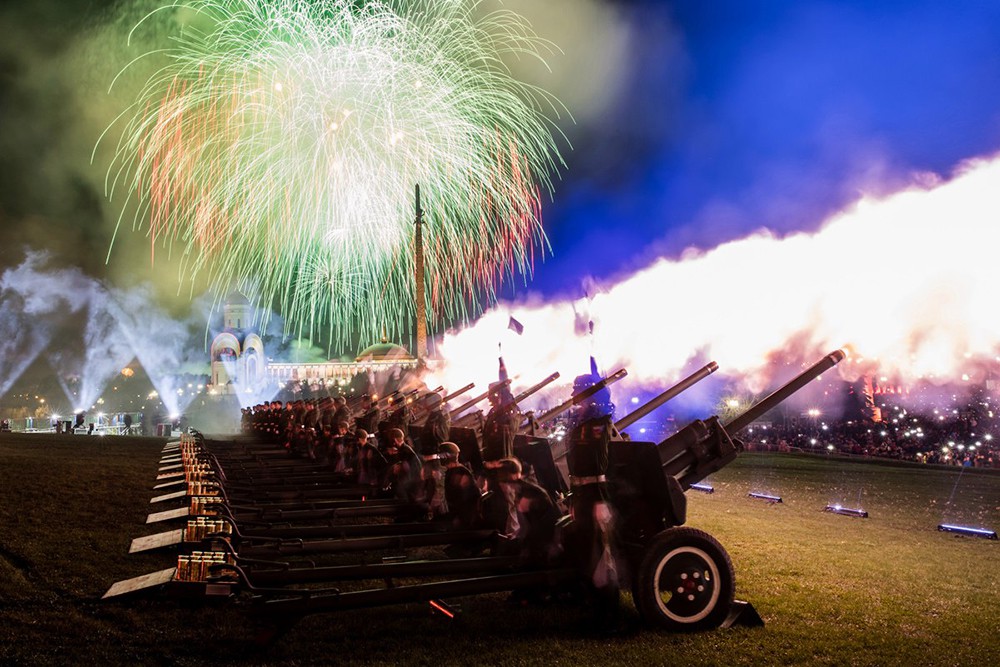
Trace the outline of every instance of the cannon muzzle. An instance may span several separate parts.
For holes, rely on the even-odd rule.
[[[743,413],[735,418],[725,425],[726,431],[732,435],[736,433],[755,421],[826,371],[836,365],[846,357],[846,351],[839,349],[829,354]]]
[[[618,381],[627,376],[627,370],[623,368],[580,392],[575,394],[558,406],[551,409],[539,417],[535,420],[540,424],[548,422],[597,393],[604,388]]]
[[[618,431],[622,431],[700,381],[718,370],[718,365],[713,361],[687,377],[616,422],[614,426]]]

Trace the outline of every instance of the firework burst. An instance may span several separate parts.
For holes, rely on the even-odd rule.
[[[197,22],[184,29],[162,55],[165,61],[113,127],[122,128],[106,183],[109,197],[125,193],[120,222],[148,233],[152,249],[174,246],[182,249],[182,281],[204,276],[219,295],[236,285],[255,290],[282,313],[290,330],[300,335],[325,335],[336,345],[357,334],[371,338],[383,330],[404,336],[414,315],[413,192],[419,183],[425,203],[426,280],[431,325],[469,316],[493,299],[502,281],[530,273],[535,252],[546,245],[540,221],[540,201],[562,163],[557,144],[560,105],[547,93],[515,79],[503,63],[509,57],[540,57],[546,46],[517,15],[504,11],[485,13],[477,2],[377,0],[194,0],[158,11],[194,10]]]

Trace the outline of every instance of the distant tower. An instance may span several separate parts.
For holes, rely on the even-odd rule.
[[[415,296],[417,324],[417,346],[416,355],[417,359],[423,361],[428,357],[427,332],[427,322],[424,267],[424,255],[422,238],[423,212],[420,206],[420,188],[418,183],[415,190],[416,200],[415,241],[415,281],[416,292]]]
[[[252,323],[252,307],[248,299],[241,293],[234,291],[227,298],[223,306],[223,330],[214,338],[211,348],[211,382],[217,393],[234,393],[241,390],[253,390],[267,382],[266,362],[263,343]]]

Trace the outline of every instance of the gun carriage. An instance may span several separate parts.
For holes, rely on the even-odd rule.
[[[199,548],[201,556],[181,556],[169,584],[177,589],[230,596],[244,591],[255,612],[279,628],[306,614],[523,589],[585,588],[589,582],[574,558],[563,556],[538,562],[506,549],[498,527],[482,523],[471,527],[414,519],[410,502],[372,495],[372,487],[356,484],[302,461],[275,459],[264,445],[247,438],[209,444],[200,436],[182,450],[189,492],[211,491],[207,496],[193,495],[182,547],[187,553]],[[839,349],[820,360],[740,415],[725,423],[717,417],[694,421],[661,442],[640,442],[623,439],[619,432],[717,369],[710,363],[615,424],[608,450],[607,484],[611,503],[617,518],[614,538],[637,609],[649,624],[673,630],[700,630],[722,626],[734,613],[735,578],[732,562],[722,545],[708,533],[686,526],[686,490],[733,461],[743,446],[735,436],[741,430],[845,358]],[[546,437],[521,432],[514,450],[538,468],[550,467],[553,478],[542,483],[554,496],[566,490]],[[588,397],[586,390],[537,420],[543,424]],[[478,443],[473,436],[462,450],[465,462],[475,466]],[[598,383],[602,387],[625,375],[621,370]],[[396,519],[394,523],[364,523],[376,517]],[[574,549],[571,539],[563,544],[565,553]],[[572,527],[564,526],[562,535],[572,535]],[[458,409],[464,411],[483,396]],[[358,588],[352,582],[371,582]]]

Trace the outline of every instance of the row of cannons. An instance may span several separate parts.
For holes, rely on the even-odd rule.
[[[694,421],[661,442],[632,442],[617,434],[631,423],[715,371],[715,364],[707,365],[617,423],[607,443],[604,473],[590,480],[571,473],[568,485],[562,469],[575,455],[538,434],[520,433],[514,443],[514,455],[532,469],[555,515],[543,550],[519,542],[525,531],[514,535],[487,510],[504,491],[489,481],[484,497],[475,498],[476,516],[458,519],[463,507],[450,507],[449,514],[432,519],[409,499],[385,493],[307,458],[292,458],[284,448],[256,437],[207,438],[197,432],[165,445],[153,504],[180,502],[181,506],[149,514],[147,524],[173,522],[173,529],[135,539],[130,551],[169,550],[170,568],[115,583],[104,596],[107,600],[156,590],[185,598],[228,599],[257,616],[262,640],[274,637],[304,615],[422,601],[449,617],[455,613],[454,599],[479,594],[510,592],[527,600],[576,596],[592,602],[596,617],[613,615],[620,587],[630,591],[640,616],[650,625],[676,631],[699,630],[760,621],[750,604],[736,600],[733,563],[722,545],[706,532],[686,526],[686,491],[735,459],[741,446],[737,433],[843,359],[843,351],[832,352],[742,414],[724,424],[717,416]],[[450,436],[459,445],[457,462],[443,455],[441,463],[485,474],[474,431],[458,424]],[[592,492],[598,477],[609,512],[581,511],[581,498]],[[567,405],[577,404],[625,374],[623,370],[572,396]],[[614,559],[613,582],[595,579],[594,557]],[[526,508],[520,522],[535,520]]]

